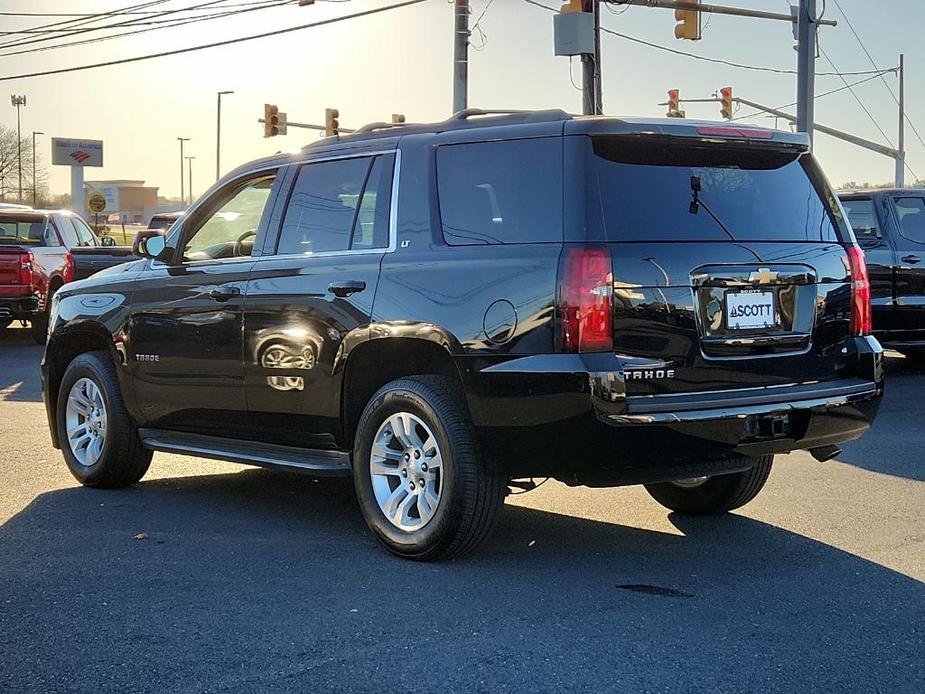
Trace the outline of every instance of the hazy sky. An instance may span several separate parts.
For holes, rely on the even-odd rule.
[[[449,0],[430,0],[421,4],[327,26],[200,52],[62,75],[4,81],[6,93],[27,94],[28,106],[22,111],[24,135],[36,129],[52,136],[104,139],[106,167],[86,170],[87,178],[141,178],[171,197],[179,194],[179,136],[190,137],[186,153],[194,155],[194,193],[200,194],[215,178],[215,91],[235,90],[223,100],[223,170],[262,155],[303,145],[318,137],[314,132],[290,128],[288,136],[264,140],[259,123],[264,102],[276,102],[292,121],[322,122],[325,107],[339,107],[343,126],[352,127],[402,111],[412,121],[443,120],[451,110],[453,5]],[[472,0],[473,22],[485,11],[470,56],[470,105],[488,108],[561,108],[580,111],[580,94],[569,80],[570,60],[552,55],[552,14],[520,0]],[[735,94],[776,107],[794,101],[796,76],[748,70],[694,60],[604,34],[603,41],[604,104],[607,115],[664,115],[665,90],[676,86],[685,97],[705,97],[724,85],[734,86]],[[291,5],[80,46],[10,56],[11,47],[0,48],[0,77],[152,53],[301,24],[390,4],[392,0],[317,1],[312,7]],[[897,65],[899,52],[906,53],[906,109],[925,137],[925,2],[918,0],[818,0],[840,26],[821,30],[821,46],[842,73],[872,69],[838,9],[844,10],[880,68]],[[676,49],[748,64],[791,70],[797,62],[789,23],[713,15],[700,42],[674,40],[672,11],[631,6],[602,10],[602,26]],[[816,153],[834,184],[850,180],[880,182],[894,179],[894,161],[820,134],[816,138]],[[885,144],[885,139],[848,90],[816,100],[817,121]],[[1,0],[0,12],[101,12],[138,4],[142,0]],[[877,78],[854,89],[895,145],[898,108],[883,83]],[[908,162],[919,178],[925,178],[925,147],[907,130]],[[0,16],[0,33],[61,20]],[[729,0],[725,4],[787,12],[787,0]],[[69,190],[69,169],[50,166],[50,184],[55,193]],[[688,116],[720,119],[716,104],[688,105]],[[161,11],[203,4],[206,0],[167,0],[149,8]],[[817,77],[817,94],[844,85],[838,76]],[[0,122],[15,126],[15,109],[4,98]],[[48,137],[40,138],[39,156],[50,161]],[[831,66],[820,56],[816,70],[831,73]],[[574,80],[580,80],[580,64],[573,63]],[[759,116],[754,122],[772,126],[774,121]],[[216,7],[237,4],[243,0],[223,0]],[[896,89],[896,76],[887,74],[886,81]],[[24,38],[6,34],[0,43]],[[112,30],[58,41],[109,34]],[[543,0],[556,8],[562,0]]]

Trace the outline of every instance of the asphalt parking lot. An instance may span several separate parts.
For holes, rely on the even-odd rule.
[[[818,464],[805,452],[779,458],[764,492],[752,504],[725,518],[701,519],[669,514],[637,487],[607,490],[571,489],[552,481],[530,494],[509,498],[498,532],[477,553],[451,563],[424,565],[398,560],[379,548],[361,519],[349,484],[159,453],[143,483],[124,491],[79,489],[48,440],[39,384],[40,350],[23,330],[6,330],[0,341],[0,692],[620,691],[625,692],[925,692],[925,430],[921,422],[925,372],[896,354],[888,359],[888,392],[875,427],[835,461]]]

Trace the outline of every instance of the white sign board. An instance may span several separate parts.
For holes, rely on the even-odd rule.
[[[52,164],[76,167],[86,167],[90,166],[99,167],[103,166],[103,142],[98,140],[90,140],[59,138],[52,138]]]
[[[117,186],[111,185],[95,185],[95,190],[100,193],[106,198],[107,204],[106,210],[120,210],[119,189]]]

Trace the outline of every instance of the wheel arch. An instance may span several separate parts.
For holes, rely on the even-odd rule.
[[[374,393],[392,380],[404,377],[423,374],[444,376],[458,386],[458,392],[465,397],[462,377],[455,358],[446,345],[426,338],[402,337],[390,337],[369,340],[358,345],[352,349],[345,363],[341,397],[341,414],[343,442],[347,447],[352,447],[361,413]]]
[[[53,445],[60,448],[55,423],[57,404],[61,381],[68,366],[80,354],[95,351],[103,351],[110,355],[115,365],[119,365],[121,361],[115,349],[111,335],[105,327],[97,323],[83,322],[74,327],[52,335],[47,343],[43,366],[45,385],[46,407],[48,415]]]

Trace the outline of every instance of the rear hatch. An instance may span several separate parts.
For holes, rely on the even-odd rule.
[[[852,240],[827,183],[808,153],[797,147],[688,138],[622,135],[568,138],[572,163],[582,160],[585,173],[583,191],[584,229],[572,239],[607,249],[613,262],[613,351],[625,358],[627,395],[677,395],[734,389],[809,385],[845,377],[844,341],[851,335],[852,288],[846,244]]]
[[[0,293],[5,293],[9,293],[8,289],[15,286],[18,291],[21,279],[21,260],[23,249],[19,247],[0,244]]]

